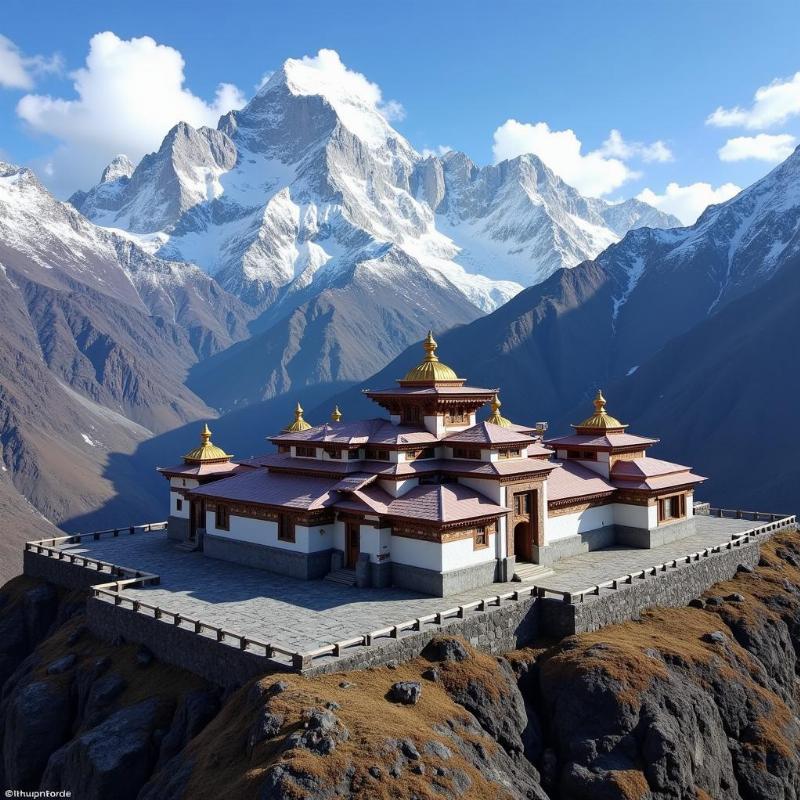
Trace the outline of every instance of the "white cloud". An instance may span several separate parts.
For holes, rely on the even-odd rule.
[[[587,196],[603,196],[615,190],[628,181],[640,177],[640,173],[630,168],[623,160],[636,155],[643,157],[641,151],[635,152],[635,145],[626,144],[617,131],[613,131],[606,143],[599,149],[583,154],[581,141],[571,129],[560,131],[551,130],[546,121],[532,124],[510,119],[495,130],[493,150],[495,162],[513,158],[526,153],[533,153],[566,182]],[[606,146],[626,151],[626,156],[614,155],[606,150]],[[637,145],[641,148],[653,146]],[[654,150],[650,154],[655,159]],[[658,142],[660,148],[664,143]]]
[[[796,138],[789,134],[779,134],[773,135],[761,133],[751,137],[743,136],[730,139],[718,150],[719,158],[723,161],[738,161],[753,159],[773,163],[781,162],[790,156],[797,142]]]
[[[675,160],[672,152],[662,140],[657,140],[649,144],[638,142],[627,142],[618,130],[612,129],[608,137],[599,150],[601,154],[625,160],[629,160],[633,158],[638,158],[647,163],[652,162],[669,162]]]
[[[647,203],[661,210],[676,215],[685,225],[692,225],[709,205],[726,201],[737,194],[742,188],[732,183],[725,183],[715,189],[709,183],[699,182],[690,185],[682,186],[675,182],[671,182],[667,186],[663,194],[658,194],[647,188],[637,195],[637,199]]]
[[[58,54],[48,57],[39,55],[35,56],[25,56],[13,41],[0,34],[0,86],[5,88],[29,90],[33,88],[35,82],[35,78],[42,74],[61,71],[62,66],[62,59]]]
[[[389,122],[405,119],[405,110],[401,103],[395,100],[383,100],[381,89],[378,85],[368,80],[363,74],[348,68],[335,50],[322,48],[316,56],[306,56],[300,59],[288,59],[283,65],[294,91],[308,95],[322,95],[335,105],[341,114],[343,106],[351,106],[358,104],[377,111]]]
[[[220,84],[212,101],[207,103],[184,86],[184,61],[180,52],[147,36],[123,41],[112,32],[102,32],[91,37],[85,66],[71,73],[77,99],[69,99],[33,94],[25,95],[17,104],[17,113],[34,131],[50,135],[59,140],[60,145],[48,159],[52,166],[51,186],[61,192],[94,183],[107,162],[117,153],[126,153],[135,164],[145,153],[157,149],[167,131],[180,120],[197,127],[203,125],[215,126],[220,115],[244,104],[245,98],[235,86],[225,83]]]
[[[421,154],[423,158],[438,157],[443,156],[454,149],[448,145],[440,145],[434,148],[422,148]]]
[[[766,86],[761,87],[756,91],[752,105],[748,108],[736,107],[729,109],[719,107],[707,118],[706,123],[718,127],[734,127],[738,126],[753,130],[765,129],[782,123],[792,117],[800,114],[800,71],[789,78],[775,80]]]

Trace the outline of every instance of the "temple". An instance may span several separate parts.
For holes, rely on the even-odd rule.
[[[348,422],[336,406],[328,423],[309,425],[298,402],[292,423],[272,438],[276,452],[238,462],[212,442],[208,426],[203,427],[200,446],[185,455],[181,464],[160,470],[170,483],[169,536],[186,549],[202,550],[205,555],[304,579],[326,578],[363,587],[396,586],[438,596],[543,572],[562,557],[613,545],[648,548],[694,533],[693,488],[704,479],[685,467],[646,455],[658,439],[635,435],[606,411],[606,400],[598,390],[592,415],[575,426],[572,435],[545,440],[546,424],[516,424],[502,416],[498,389],[469,386],[438,358],[432,333],[424,341],[425,358],[392,388],[364,393],[389,416]],[[479,422],[478,413],[488,405],[489,416]]]

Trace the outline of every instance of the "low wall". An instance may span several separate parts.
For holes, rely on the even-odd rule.
[[[617,590],[606,590],[601,594],[573,604],[550,598],[544,599],[540,609],[540,623],[542,631],[550,636],[561,637],[577,633],[597,630],[604,626],[639,618],[642,611],[653,606],[674,607],[685,606],[689,601],[705,592],[711,585],[732,578],[740,564],[755,567],[759,559],[759,542],[755,539],[747,543],[703,559],[642,578],[633,578],[632,583]]]
[[[218,685],[226,687],[237,687],[257,676],[282,668],[261,655],[240,650],[234,647],[218,643],[215,638],[196,634],[193,630],[176,626],[90,596],[86,603],[87,624],[92,633],[103,639],[114,642],[129,641],[147,646],[159,660],[186,669]]]
[[[25,550],[23,556],[23,572],[27,576],[39,579],[73,590],[88,589],[97,584],[113,581],[114,577],[108,572],[103,572],[77,565],[28,550]]]

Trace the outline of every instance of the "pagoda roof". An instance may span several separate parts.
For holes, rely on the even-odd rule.
[[[376,390],[363,390],[366,396],[372,398],[409,397],[456,397],[460,396],[469,397],[493,397],[497,389],[467,386],[401,386],[401,387]]]
[[[466,429],[445,436],[442,441],[448,443],[484,444],[488,445],[497,444],[526,444],[535,442],[533,437],[512,428],[495,424],[484,420]]]
[[[443,485],[422,485],[414,488],[400,497],[394,498],[381,488],[371,486],[353,493],[352,497],[336,503],[337,508],[355,510],[400,518],[445,524],[501,515],[509,510],[507,507],[498,505],[478,492],[459,484],[445,484]]]
[[[338,496],[333,490],[337,482],[329,478],[272,473],[264,469],[250,471],[192,490],[192,494],[196,496],[282,507],[294,510],[310,511],[325,508],[333,504]]]
[[[553,501],[577,498],[604,493],[612,493],[616,488],[613,483],[594,471],[584,466],[571,461],[551,462],[556,467],[550,475],[547,482],[547,493],[548,501]]]
[[[659,442],[659,439],[620,432],[618,433],[581,434],[574,434],[545,440],[545,444],[551,447],[586,447],[596,449],[610,450],[616,448],[637,446],[648,447]]]
[[[692,472],[690,467],[648,457],[627,461],[618,461],[611,468],[611,479],[618,488],[640,490],[658,490],[702,482],[707,479]]]
[[[327,444],[336,444],[344,446],[359,446],[367,444],[384,445],[397,445],[432,444],[438,441],[436,436],[420,426],[396,425],[384,418],[373,418],[373,419],[345,422],[329,422],[297,432],[283,432],[270,438],[271,441],[279,442]]]
[[[237,463],[230,461],[223,462],[187,463],[184,462],[176,465],[165,467],[157,467],[157,471],[168,477],[175,477],[198,478],[229,474],[235,474],[251,467],[246,463]]]

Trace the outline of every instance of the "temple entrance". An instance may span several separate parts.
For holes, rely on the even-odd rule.
[[[530,521],[522,521],[517,523],[514,529],[514,550],[517,561],[532,561],[533,557],[532,544],[532,533]]]
[[[190,505],[189,524],[189,540],[193,542],[197,541],[197,534],[199,529],[205,528],[205,500],[193,500]]]
[[[349,569],[354,569],[356,565],[360,551],[360,526],[356,523],[346,523],[345,562],[345,567]]]

